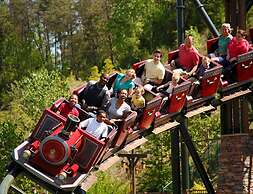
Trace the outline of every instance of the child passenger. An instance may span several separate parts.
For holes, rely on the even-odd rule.
[[[132,110],[137,110],[145,107],[145,97],[144,99],[143,95],[145,92],[143,87],[138,87],[134,89],[134,92],[131,99],[131,106]]]
[[[199,66],[196,72],[195,78],[196,77],[199,81],[200,77],[201,79],[205,73],[206,70],[210,68],[211,59],[209,57],[205,56],[203,56],[202,61],[202,62]]]
[[[181,75],[185,73],[182,69],[175,69],[174,71],[173,69],[172,80],[163,85],[162,85],[158,87],[157,86],[157,91],[161,91],[164,88],[168,88],[165,91],[166,93],[171,94],[173,89],[173,88],[177,86],[180,80],[181,76]]]
[[[69,102],[64,102],[61,104],[56,112],[56,113],[61,115],[65,117],[66,119],[70,113],[71,114],[72,114],[78,117],[79,115],[78,108],[77,110],[76,106],[78,102],[78,96],[76,94],[72,94],[69,99]]]

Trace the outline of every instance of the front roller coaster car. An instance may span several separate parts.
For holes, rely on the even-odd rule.
[[[41,118],[29,139],[14,149],[13,156],[13,160],[24,172],[26,174],[41,184],[46,185],[47,189],[61,193],[69,192],[74,190],[87,176],[87,173],[98,163],[105,151],[110,145],[117,132],[117,128],[111,128],[108,137],[103,141],[97,139],[82,129],[78,127],[80,120],[77,116],[69,115],[67,119],[57,114],[53,110],[65,100],[60,99],[50,108],[45,110]],[[79,109],[83,116],[90,117],[83,110]]]

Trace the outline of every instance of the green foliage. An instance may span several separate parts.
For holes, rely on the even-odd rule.
[[[140,44],[140,37],[143,31],[144,25],[146,23],[147,17],[151,12],[154,1],[152,0],[139,0],[135,1],[119,0],[115,0],[112,13],[112,17],[108,24],[108,31],[110,31],[112,35],[113,52],[115,55],[116,61],[121,63],[123,67],[127,63],[131,62],[131,58],[134,56],[138,57],[140,54],[139,46]]]
[[[194,186],[190,189],[195,190],[205,190],[205,185],[204,187],[203,183],[199,182],[194,182],[193,185]]]
[[[16,131],[17,126],[11,122],[9,121],[5,121],[7,122],[1,122],[0,125],[0,167],[1,165],[0,172],[0,177],[4,177],[5,173],[5,167],[6,167],[8,162],[10,159],[12,150],[23,140],[23,135],[25,135],[21,132]]]
[[[144,145],[143,150],[149,153],[148,157],[145,161],[145,168],[143,172],[138,179],[139,187],[139,191],[170,191],[172,188],[171,180],[170,149],[170,133],[165,133],[149,137],[149,143]],[[196,116],[189,120],[188,130],[191,136],[199,155],[200,155],[204,165],[208,172],[211,179],[215,178],[217,173],[218,165],[219,141],[218,140],[220,136],[220,129],[219,114],[216,112],[209,117],[204,115]],[[191,178],[191,182],[201,182],[201,179],[194,164],[192,160],[190,160]]]
[[[105,73],[109,74],[115,71],[114,66],[114,64],[113,64],[111,59],[108,58],[104,60],[104,65],[102,69],[102,72]]]
[[[145,168],[142,173],[139,177],[138,180],[139,184],[138,186],[140,191],[153,191],[151,192],[159,191],[163,191],[166,186],[171,180],[170,154],[170,133],[165,133],[158,135],[154,135],[149,138],[149,142],[151,142],[152,143],[148,143],[144,146],[143,150],[148,153],[148,157],[145,161]]]
[[[204,166],[209,174],[210,178],[213,179],[217,175],[218,165],[219,144],[220,134],[220,122],[219,113],[218,115],[216,111],[209,116],[201,115],[196,116],[192,119],[190,119],[189,126],[189,132],[191,135],[192,139],[195,143],[195,148],[197,149],[198,153],[200,156]],[[201,181],[200,177],[195,166],[191,160],[192,166],[191,170],[192,172],[192,180],[195,181]]]
[[[186,35],[189,34],[191,34],[193,37],[194,43],[194,47],[201,53],[206,53],[206,46],[205,48],[206,43],[205,45],[206,40],[203,40],[203,39],[198,31],[197,27],[190,26],[190,29],[188,30],[186,30]]]
[[[186,8],[184,13],[185,15],[185,29],[189,28],[191,26],[197,26],[198,30],[201,32],[206,31],[204,30],[208,27],[207,26],[203,18],[200,14],[195,2],[193,1],[183,1],[185,2],[185,6]],[[224,0],[211,1],[209,0],[201,0],[203,1],[199,1],[203,4],[204,7],[203,7],[211,20],[218,30],[223,22],[224,22],[225,13],[224,12]]]
[[[18,124],[18,128],[27,132],[30,132],[33,128],[34,125],[38,120],[44,108],[49,105],[55,100],[61,96],[64,95],[68,98],[67,92],[68,88],[66,83],[56,71],[49,72],[45,69],[41,69],[36,71],[29,76],[23,79],[12,84],[10,91],[4,96],[5,104],[10,104],[10,111],[9,118],[13,122]]]
[[[129,192],[129,184],[128,182],[124,182],[119,179],[116,177],[109,176],[108,174],[102,172],[97,175],[97,177],[98,179],[96,184],[92,186],[93,187],[89,190],[88,190],[87,194],[128,194]]]
[[[0,167],[0,177],[3,177],[5,169],[4,168],[7,163],[10,159],[11,151],[27,137],[33,129],[35,125],[42,113],[45,107],[50,105],[54,100],[67,93],[68,89],[66,82],[62,79],[59,73],[53,71],[49,72],[45,69],[41,69],[36,71],[29,76],[19,81],[16,81],[11,87],[10,91],[5,94],[6,104],[9,104],[9,110],[5,110],[5,118],[2,119],[9,121],[1,123],[0,128],[0,137],[1,149],[0,160],[1,158]],[[27,193],[34,193],[34,190],[42,190],[37,188],[35,183],[27,179],[20,178],[15,182],[23,189],[27,191]]]
[[[197,142],[197,146],[199,150],[203,150],[207,146],[209,142],[204,140],[213,139],[218,139],[220,136],[220,121],[219,114],[215,113],[212,113],[211,116],[200,115],[196,116],[192,119],[190,119],[189,124],[189,131],[194,142]]]
[[[100,74],[98,70],[98,67],[96,66],[92,66],[94,67],[91,67],[89,71],[90,71],[90,74],[88,78],[86,79],[89,80],[98,80],[100,76]]]

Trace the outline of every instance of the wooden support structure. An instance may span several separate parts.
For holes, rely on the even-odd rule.
[[[140,158],[146,158],[147,156],[147,154],[140,154],[134,153],[134,151],[133,149],[131,154],[118,154],[119,157],[125,157],[127,158],[129,162],[129,166],[131,177],[131,192],[132,194],[136,194],[136,189],[135,172],[135,167]]]

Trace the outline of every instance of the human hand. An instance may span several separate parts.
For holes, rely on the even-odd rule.
[[[97,107],[93,106],[87,106],[86,109],[86,111],[90,111],[89,112],[97,110]]]

